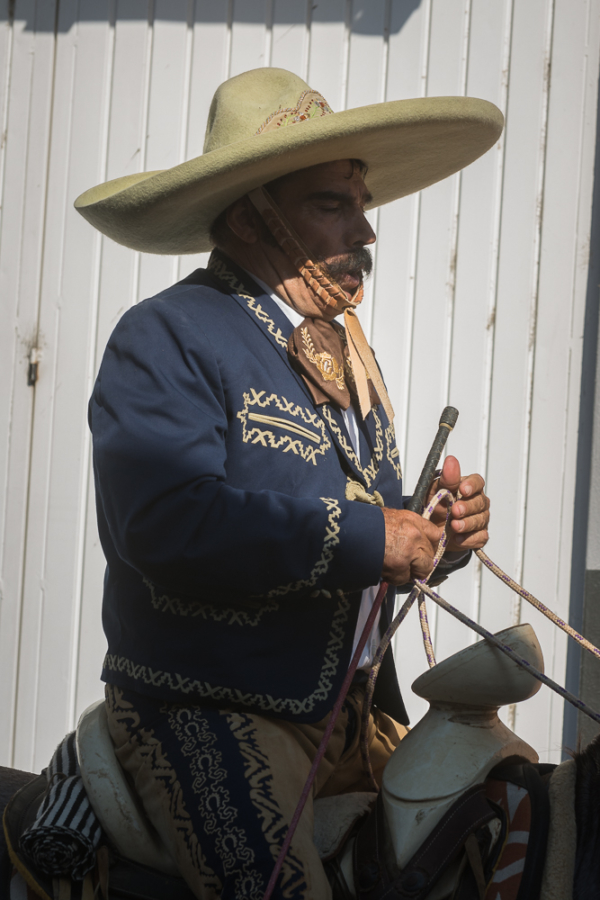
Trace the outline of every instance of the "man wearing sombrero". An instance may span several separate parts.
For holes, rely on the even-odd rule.
[[[125,313],[108,344],[90,405],[100,537],[107,560],[103,617],[109,647],[103,668],[110,728],[119,760],[131,776],[147,813],[196,896],[261,899],[285,832],[381,578],[396,586],[428,574],[441,528],[403,509],[401,473],[389,397],[355,313],[371,263],[367,247],[376,240],[363,211],[426,187],[475,160],[497,140],[502,128],[501,112],[485,100],[438,98],[390,102],[334,114],[325,99],[288,71],[264,68],[230,79],[217,90],[210,110],[203,156],[168,170],[128,176],[94,188],[77,199],[76,208],[101,232],[135,250],[166,254],[196,253],[215,247],[207,267]],[[358,722],[366,677],[385,622],[393,608],[394,587],[370,639],[318,775],[314,795],[324,796],[369,788],[358,750]],[[486,544],[489,513],[481,476],[461,477],[457,460],[448,458],[440,480],[466,498],[453,506],[452,570],[467,563],[469,550]],[[370,751],[376,778],[405,731],[406,719],[391,654],[386,654],[370,724]],[[284,866],[277,897],[326,899],[331,892],[312,841],[312,810],[306,809]]]

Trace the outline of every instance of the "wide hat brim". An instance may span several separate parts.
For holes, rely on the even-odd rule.
[[[210,227],[221,211],[250,190],[296,170],[339,159],[359,158],[369,167],[365,181],[373,199],[368,208],[374,208],[420,190],[459,171],[485,153],[499,138],[505,120],[496,105],[481,99],[458,97],[440,97],[386,102],[319,117],[232,143],[169,169],[121,177],[92,188],[78,197],[74,206],[96,229],[122,245],[144,252],[172,255],[210,251]]]

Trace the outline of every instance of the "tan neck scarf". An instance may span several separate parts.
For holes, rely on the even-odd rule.
[[[304,378],[316,404],[332,401],[346,410],[354,399],[364,419],[375,402],[381,402],[391,423],[394,417],[394,412],[372,351],[363,332],[355,310],[364,297],[362,284],[351,298],[314,263],[310,259],[308,251],[265,189],[259,188],[249,193],[250,199],[278,244],[302,278],[286,279],[284,287],[287,301],[300,314],[305,316],[303,321],[293,332],[288,341],[288,355],[292,363]],[[345,330],[332,320],[343,312]]]

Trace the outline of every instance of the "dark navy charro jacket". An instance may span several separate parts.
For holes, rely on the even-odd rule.
[[[384,552],[384,518],[378,506],[346,499],[348,481],[358,482],[371,494],[377,489],[388,507],[402,507],[402,479],[394,433],[382,407],[374,408],[361,428],[361,467],[354,453],[340,411],[328,404],[316,407],[303,380],[289,365],[285,347],[293,326],[268,295],[226,257],[215,252],[208,270],[197,270],[190,277],[126,312],[110,338],[90,403],[99,530],[107,562],[102,619],[109,644],[102,679],[167,701],[236,705],[297,721],[317,721],[330,712],[348,667],[362,589],[379,582]],[[406,720],[390,654],[379,684],[379,705],[398,720]]]

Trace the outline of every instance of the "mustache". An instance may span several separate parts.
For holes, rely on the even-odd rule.
[[[319,266],[326,275],[335,281],[341,276],[349,274],[362,279],[369,276],[372,272],[373,266],[373,260],[371,252],[365,246],[363,248],[353,251],[347,253],[328,261],[322,259],[318,261]]]

